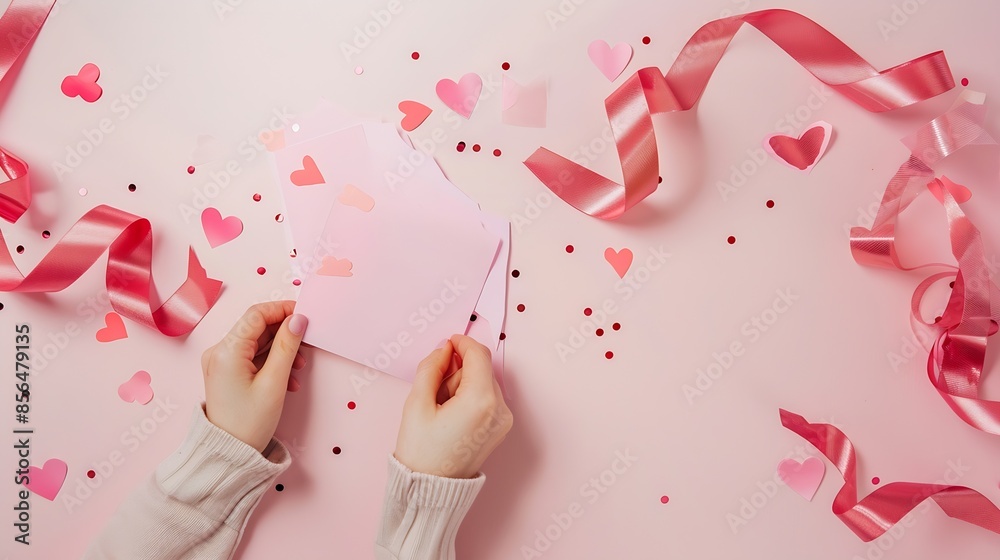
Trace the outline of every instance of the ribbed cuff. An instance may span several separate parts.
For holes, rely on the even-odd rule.
[[[471,506],[485,482],[485,475],[481,472],[473,479],[455,479],[414,472],[390,455],[389,460],[389,475],[387,483],[387,495],[405,504],[412,506],[451,510],[464,514]]]
[[[188,436],[177,451],[161,463],[156,472],[156,479],[166,494],[172,498],[195,507],[211,518],[241,528],[243,521],[275,478],[291,465],[291,456],[281,442],[273,438],[263,454],[210,422],[202,404],[195,407]]]

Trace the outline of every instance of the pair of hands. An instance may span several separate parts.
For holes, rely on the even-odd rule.
[[[396,459],[413,471],[451,478],[471,478],[476,476],[485,460],[504,439],[513,421],[493,374],[490,350],[467,336],[455,335],[420,363],[411,391],[405,403],[395,453]],[[306,361],[299,349],[308,320],[302,315],[294,313],[294,301],[277,301],[253,305],[221,341],[204,352],[202,358],[206,395],[206,415],[212,423],[261,452],[270,442],[279,421],[287,391],[298,391],[300,384],[290,371],[305,367]]]

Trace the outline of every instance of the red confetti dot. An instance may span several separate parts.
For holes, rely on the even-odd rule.
[[[621,329],[621,327],[620,323],[617,323],[617,322],[612,325],[613,330],[617,331]]]
[[[503,62],[501,66],[504,71],[509,70],[511,66],[509,62]]]
[[[135,184],[129,184],[128,187],[127,187],[130,192],[135,192],[137,188]]]
[[[669,501],[669,497],[665,495],[663,496],[661,496],[660,500],[661,504],[667,504]]]
[[[506,334],[502,332],[501,331],[499,338],[501,340],[505,340],[506,338]],[[1,310],[3,308],[1,307],[0,307]],[[0,305],[2,305],[1,303]]]
[[[16,248],[16,252],[19,254],[21,254],[23,253],[25,249],[22,245],[18,245]]]
[[[872,478],[872,484],[876,485],[880,484],[880,478],[876,476]]]
[[[962,78],[961,82],[962,86],[968,86],[969,84],[969,82],[968,78]]]
[[[658,176],[658,184],[661,184],[663,180],[662,177],[663,176]]]
[[[50,236],[51,235],[49,231],[47,230],[43,230],[41,233],[42,238],[44,239],[48,239]]]
[[[418,60],[420,56],[419,52],[415,51],[411,53],[411,58],[414,60]]]
[[[86,472],[87,476],[87,477],[92,479],[96,477],[96,473],[94,470],[90,470]]]
[[[472,148],[474,152],[478,152],[481,150],[481,146],[478,144],[474,144]]]
[[[296,249],[292,248],[294,249],[290,250],[289,254],[291,258],[295,258],[297,256],[297,252]]]
[[[342,450],[341,449],[339,446],[335,446],[337,447],[333,447],[332,451],[335,455],[339,455],[340,454]]]
[[[348,409],[350,410],[354,410],[356,407],[357,406],[355,402],[353,401],[349,401],[347,404]]]
[[[566,252],[568,253],[572,253],[574,250],[574,246],[572,245],[567,245],[565,248]]]
[[[520,312],[524,312],[526,308],[524,304],[518,304],[517,307],[517,311]]]
[[[587,316],[591,316],[592,314],[592,309],[588,307],[583,310],[584,315]]]
[[[261,201],[262,198],[260,194],[258,193],[256,194],[254,194],[253,197],[252,197],[255,202],[257,202]]]
[[[275,486],[275,490],[279,492],[282,492],[284,489],[284,485],[279,483]]]
[[[652,39],[648,36],[644,36],[642,39],[642,43],[647,45],[650,44],[651,40]]]
[[[494,149],[493,151],[493,155],[496,157],[500,157],[502,153],[500,149]]]
[[[767,208],[773,208],[775,204],[773,200],[768,200],[766,203]]]
[[[257,269],[257,273],[260,275],[264,275],[266,273],[266,269],[263,267],[258,267]]]
[[[730,244],[734,244],[736,243],[736,239],[735,236],[729,236],[727,240],[728,243]]]
[[[520,274],[519,270],[515,269],[511,272],[512,277],[517,278],[518,278]]]
[[[188,174],[194,174],[195,170],[195,167],[193,166],[189,166],[187,169]]]
[[[614,355],[612,351],[607,351],[605,354],[606,359],[612,359]]]
[[[275,217],[275,221],[280,223],[283,222],[283,215],[279,213]]]
[[[460,141],[456,146],[456,150],[459,152],[463,152],[464,151],[466,147],[466,143],[464,141]]]
[[[595,332],[596,336],[598,336],[599,337],[604,335],[604,331],[602,328],[598,328]]]
[[[294,286],[300,286],[301,284],[301,280],[297,278],[295,279],[293,279],[292,284]]]

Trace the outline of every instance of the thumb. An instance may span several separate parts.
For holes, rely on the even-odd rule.
[[[265,383],[284,393],[286,389],[292,365],[302,340],[308,321],[304,315],[294,314],[284,320],[275,335],[267,357],[256,377],[256,381]]]
[[[413,402],[412,406],[428,409],[437,405],[437,395],[442,383],[445,374],[448,370],[453,352],[453,346],[449,340],[443,346],[430,353],[418,366],[408,401]]]

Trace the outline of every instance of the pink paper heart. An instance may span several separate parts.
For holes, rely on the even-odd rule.
[[[812,500],[820,485],[825,473],[825,465],[822,460],[816,457],[809,457],[801,463],[791,458],[783,460],[778,464],[777,471],[779,476],[786,485],[808,501]]]
[[[243,223],[237,216],[230,216],[223,218],[218,210],[212,207],[204,208],[201,218],[203,229],[211,247],[215,248],[228,242],[233,240],[241,234],[243,230]]]
[[[149,373],[143,370],[139,370],[129,380],[119,386],[118,390],[118,394],[121,399],[126,402],[135,402],[144,405],[150,402],[153,398],[153,391],[151,387],[151,377]]]
[[[424,122],[432,112],[429,107],[419,102],[409,100],[403,100],[398,105],[398,109],[405,114],[400,124],[401,128],[408,132],[414,130]]]
[[[803,171],[808,172],[814,167],[826,150],[832,136],[832,125],[823,121],[819,121],[811,125],[797,138],[775,133],[765,138],[764,145],[765,150],[781,162],[793,168]]]
[[[266,148],[268,152],[274,152],[281,149],[285,146],[285,138],[284,129],[273,130],[267,129],[259,133],[259,139]]]
[[[127,338],[127,331],[123,320],[120,315],[114,312],[108,312],[105,316],[105,326],[97,331],[96,338],[99,342],[109,342],[125,338]]]
[[[77,75],[66,76],[61,83],[61,91],[67,96],[72,98],[78,96],[87,102],[92,103],[96,101],[102,96],[103,90],[101,86],[96,83],[100,75],[100,70],[98,66],[92,63],[86,63]]]
[[[65,480],[68,470],[67,464],[63,461],[59,459],[48,459],[41,468],[33,466],[29,466],[27,474],[28,481],[23,484],[28,490],[50,501],[54,501],[60,490]]]
[[[632,47],[628,44],[623,42],[618,43],[612,48],[608,43],[599,39],[592,41],[588,47],[588,55],[594,64],[610,81],[614,81],[623,71],[630,61],[633,53]]]
[[[353,264],[349,259],[340,259],[330,256],[323,257],[321,268],[317,271],[317,275],[330,276],[349,277],[353,276],[352,272]]]
[[[351,184],[347,184],[338,196],[337,200],[343,204],[355,207],[364,212],[369,212],[373,209],[375,202],[371,196]]]
[[[310,155],[305,155],[302,161],[303,168],[292,172],[290,176],[291,182],[298,186],[307,186],[325,183],[325,180],[314,160]]]
[[[956,202],[960,204],[966,202],[971,199],[973,192],[963,185],[955,183],[943,175],[940,179],[941,183],[946,187]],[[928,185],[929,189],[938,201],[943,203],[944,199],[940,183],[933,182]]]
[[[614,249],[609,247],[604,254],[605,259],[613,268],[620,278],[623,278],[629,269],[633,261],[633,254],[630,249],[624,248],[619,251],[615,251]]]
[[[439,81],[436,86],[436,92],[439,98],[450,108],[467,119],[471,116],[480,96],[483,86],[481,77],[474,73],[468,73],[461,77],[458,83],[446,78]]]

